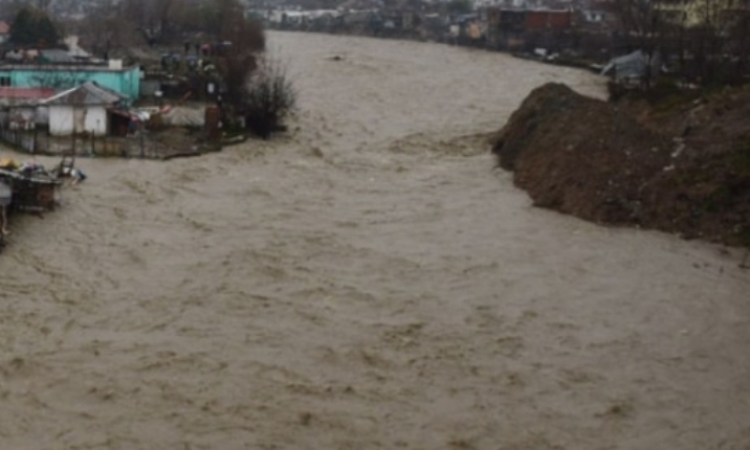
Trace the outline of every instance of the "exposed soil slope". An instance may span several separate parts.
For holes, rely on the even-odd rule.
[[[668,110],[663,104],[650,107],[636,116],[631,105],[609,103],[585,97],[560,84],[548,84],[533,91],[498,135],[493,149],[502,167],[515,172],[515,183],[529,192],[536,205],[555,209],[597,222],[616,224],[633,224],[731,244],[750,245],[750,125],[741,119],[749,114],[750,96],[748,91],[737,91],[731,95],[719,94],[677,105],[673,99]]]

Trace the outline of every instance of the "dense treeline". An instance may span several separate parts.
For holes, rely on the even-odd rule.
[[[659,58],[677,75],[686,81],[707,85],[744,83],[750,70],[750,0],[705,0],[683,1],[618,0],[611,5],[627,32],[632,47],[642,49],[651,58]],[[649,80],[657,74],[649,74]]]

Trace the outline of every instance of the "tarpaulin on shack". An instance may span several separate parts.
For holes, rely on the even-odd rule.
[[[633,52],[633,53],[612,59],[602,70],[602,75],[612,74],[617,80],[630,79],[639,79],[645,76],[650,62],[651,68],[651,73],[656,75],[661,65],[661,59],[657,53],[649,59],[648,55],[640,50]]]

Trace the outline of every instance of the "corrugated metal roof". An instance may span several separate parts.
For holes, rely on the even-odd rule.
[[[44,61],[54,64],[60,64],[73,63],[77,62],[76,58],[70,55],[68,51],[63,50],[59,49],[49,49],[47,50],[41,50],[39,58]]]
[[[100,86],[93,81],[87,81],[78,87],[62,92],[42,102],[44,105],[84,105],[88,106],[101,105],[112,105],[122,101],[124,97],[113,91]]]

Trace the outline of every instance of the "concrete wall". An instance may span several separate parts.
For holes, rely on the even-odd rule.
[[[60,106],[50,106],[49,111],[49,126],[50,134],[54,136],[66,136],[74,133],[92,133],[96,136],[103,136],[107,134],[108,130],[108,117],[106,109],[102,106],[86,107]]]
[[[93,81],[102,86],[117,92],[125,96],[132,102],[140,96],[140,71],[138,67],[133,67],[120,70],[112,70],[104,67],[27,66],[0,67],[0,77],[10,77],[11,86],[24,87],[52,87],[59,91],[75,87],[86,81]]]
[[[116,156],[137,158],[160,159],[193,151],[193,145],[186,149],[184,142],[175,146],[147,136],[137,139],[107,136],[95,138],[79,138],[73,139],[69,136],[63,137],[50,136],[46,133],[30,131],[4,129],[0,127],[0,142],[5,142],[22,149],[28,153],[59,156],[65,154],[69,154],[75,149],[75,155],[96,156]],[[220,144],[216,142],[206,142],[196,145],[198,151],[202,153],[221,150]]]

